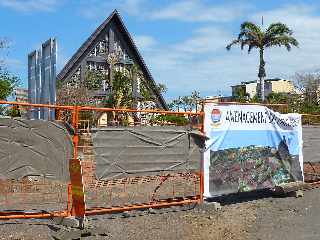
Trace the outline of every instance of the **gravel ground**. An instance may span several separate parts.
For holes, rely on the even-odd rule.
[[[121,214],[97,216],[89,218],[90,225],[99,227],[105,230],[106,236],[88,237],[83,239],[150,239],[154,240],[163,239],[209,239],[244,240],[248,239],[265,240],[275,240],[279,239],[284,240],[296,240],[305,239],[307,240],[320,239],[320,225],[319,221],[320,215],[319,198],[320,200],[320,189],[315,189],[304,192],[304,197],[300,198],[291,197],[281,198],[273,197],[265,193],[257,194],[249,194],[242,196],[230,196],[224,199],[220,199],[223,205],[221,210],[215,210],[215,204],[206,204],[199,206],[178,207],[159,210],[130,212],[126,214]],[[0,222],[0,239],[51,239],[50,234],[56,231],[59,227],[49,220],[32,220],[22,221],[4,221]]]

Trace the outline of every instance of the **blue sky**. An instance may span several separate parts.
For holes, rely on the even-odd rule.
[[[278,1],[249,1],[179,0],[175,1],[163,0],[12,0],[0,0],[0,19],[1,23],[0,38],[7,38],[12,42],[9,50],[0,52],[2,58],[6,61],[8,69],[20,76],[25,87],[27,80],[27,54],[40,46],[42,42],[51,37],[57,37],[59,46],[58,59],[58,70],[62,68],[66,62],[95,29],[117,7],[127,27],[134,39],[156,81],[166,84],[168,88],[167,99],[189,94],[194,90],[199,90],[202,96],[210,96],[219,94],[228,95],[231,91],[230,86],[243,81],[256,79],[258,64],[258,57],[256,51],[249,55],[236,47],[229,52],[225,50],[225,46],[236,36],[241,22],[248,20],[259,23],[263,14],[265,26],[273,22],[281,21],[293,29],[295,36],[300,41],[300,47],[288,53],[283,49],[271,49],[266,51],[267,77],[275,77],[290,78],[298,71],[311,71],[320,68],[319,58],[320,48],[320,2],[314,1]]]

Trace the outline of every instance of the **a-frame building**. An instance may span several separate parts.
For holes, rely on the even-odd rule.
[[[157,108],[162,109],[168,109],[165,100],[159,91],[155,82],[127,29],[124,24],[119,13],[115,9],[111,14],[82,45],[67,63],[57,77],[57,81],[62,83],[83,82],[86,75],[86,71],[91,70],[91,69],[104,71],[107,75],[111,76],[110,63],[108,63],[108,56],[113,53],[121,54],[121,62],[124,64],[129,63],[137,65],[142,72],[145,82],[150,93],[152,95]]]

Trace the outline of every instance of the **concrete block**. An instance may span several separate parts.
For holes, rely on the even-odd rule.
[[[294,196],[297,198],[305,196],[304,195],[304,194],[302,190],[299,190],[294,192]]]
[[[67,226],[65,227],[77,228],[81,225],[80,224],[79,220],[72,216],[68,217],[55,217],[54,216],[53,221],[56,223],[60,225]]]
[[[216,211],[223,209],[222,208],[221,204],[218,202],[207,202],[207,205],[208,203],[211,207],[212,205],[212,208]]]

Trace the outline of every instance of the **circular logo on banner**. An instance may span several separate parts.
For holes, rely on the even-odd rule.
[[[219,109],[213,109],[211,115],[212,122],[215,124],[220,122],[221,118],[221,113]]]

